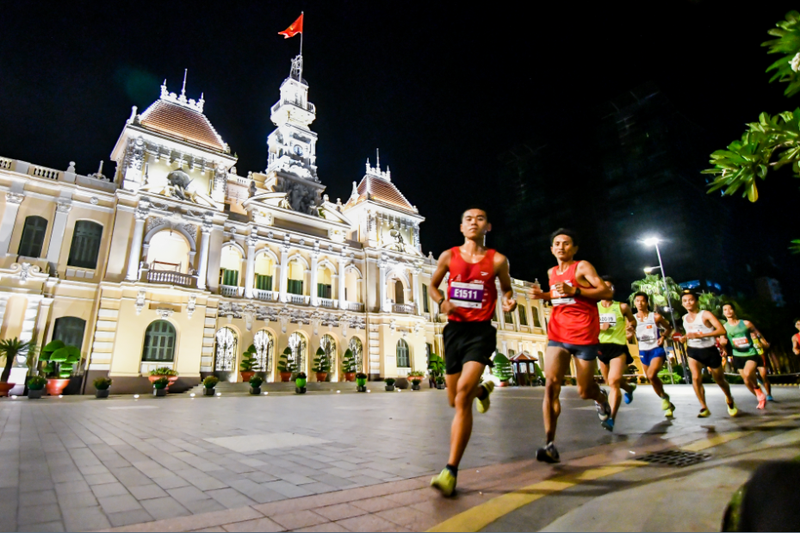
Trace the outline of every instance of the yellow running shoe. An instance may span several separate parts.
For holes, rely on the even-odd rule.
[[[735,404],[733,401],[731,405],[727,405],[727,409],[730,416],[734,417],[738,415],[738,409]]]
[[[674,413],[675,407],[670,401],[669,398],[662,398],[662,409],[666,417],[672,417]]]
[[[477,399],[477,411],[480,413],[484,413],[488,411],[490,407],[490,394],[492,393],[495,386],[494,382],[490,381],[486,381],[480,385],[486,391],[486,395],[484,399]]]
[[[445,467],[438,476],[434,476],[431,480],[430,485],[440,491],[442,495],[448,497],[452,495],[456,486],[456,477]]]
[[[710,412],[706,407],[705,409],[701,409],[701,410],[697,416],[699,418],[705,418],[710,417],[711,413]]]

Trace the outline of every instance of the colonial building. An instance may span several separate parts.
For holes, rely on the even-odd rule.
[[[165,81],[159,98],[141,113],[134,107],[110,155],[117,168],[110,174],[78,175],[72,162],[65,171],[0,157],[0,338],[33,339],[41,346],[57,338],[81,349],[85,391],[92,392],[91,379],[109,374],[118,393],[148,390],[145,377],[152,368],[170,366],[188,386],[211,374],[236,382],[243,350],[253,344],[267,381],[276,381],[278,358],[288,345],[296,364],[313,379],[313,354],[321,346],[334,360],[328,379],[342,381],[341,358],[347,347],[356,355],[359,369],[373,378],[402,376],[413,370],[426,370],[428,353],[442,353],[441,331],[446,321],[426,294],[436,260],[420,248],[420,226],[425,219],[398,187],[389,169],[367,161],[365,172],[346,201],[330,200],[316,170],[316,134],[309,128],[316,116],[302,72],[302,56],[297,56],[270,115],[276,129],[269,135],[266,170],[240,175],[231,151],[204,113],[204,101],[186,98],[185,82],[180,95],[169,91]],[[529,283],[514,279],[519,306],[514,313],[497,312],[498,350],[511,354],[523,351],[539,356],[545,349],[544,308],[527,298]],[[22,384],[27,368],[18,360],[10,380]]]

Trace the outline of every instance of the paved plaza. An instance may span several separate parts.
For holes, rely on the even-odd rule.
[[[600,501],[603,496],[673,472],[629,461],[650,451],[678,447],[712,451],[718,469],[766,439],[773,439],[769,454],[759,447],[761,458],[800,455],[800,423],[795,415],[800,399],[797,388],[775,388],[776,402],[760,413],[743,387],[733,387],[744,414],[733,420],[726,415],[720,391],[706,386],[713,417],[698,421],[696,401],[690,386],[669,387],[677,407],[675,420],[665,421],[650,387],[639,387],[633,405],[623,406],[613,435],[600,428],[592,403],[580,401],[573,387],[565,387],[558,443],[564,463],[554,468],[531,460],[542,441],[541,388],[497,389],[489,414],[476,416],[475,431],[461,467],[458,497],[446,501],[426,486],[430,475],[440,470],[447,458],[451,411],[444,391],[429,390],[386,393],[377,382],[370,394],[331,391],[294,395],[199,397],[177,394],[162,399],[122,397],[100,400],[84,397],[47,398],[40,401],[2,399],[0,403],[0,531],[170,530],[263,531],[302,530],[339,531],[488,530],[591,529],[582,521],[591,505],[618,506],[619,500]],[[682,475],[707,475],[719,488],[717,498],[725,501],[751,470],[737,467],[718,481],[700,465]],[[674,529],[655,520],[631,525],[632,530]],[[721,502],[714,503],[707,519],[719,523]],[[627,516],[635,497],[629,496],[622,508]],[[603,483],[585,485],[585,479],[602,479]],[[555,480],[578,475],[560,486]]]

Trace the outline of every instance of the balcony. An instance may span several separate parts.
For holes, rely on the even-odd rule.
[[[253,294],[255,299],[262,301],[270,302],[278,300],[278,293],[273,291],[256,289],[253,289]]]
[[[413,304],[392,304],[391,308],[393,313],[400,314],[416,314],[416,306]]]
[[[338,301],[332,299],[319,297],[317,298],[318,306],[320,307],[333,309],[338,307]]]
[[[220,285],[220,295],[228,297],[242,297],[244,292],[244,287]]]
[[[345,303],[345,309],[350,310],[348,311],[364,312],[365,307],[363,303],[353,302],[349,302],[349,301]]]
[[[196,284],[196,277],[191,275],[173,271],[147,270],[146,273],[146,280],[150,283],[160,283],[176,285],[187,287],[194,287]]]
[[[310,297],[308,296],[293,294],[287,294],[287,302],[297,305],[308,305]]]

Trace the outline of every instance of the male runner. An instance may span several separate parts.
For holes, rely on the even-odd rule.
[[[702,381],[702,368],[707,367],[714,380],[722,390],[725,395],[729,416],[736,416],[738,411],[731,393],[729,385],[725,379],[721,356],[716,346],[715,337],[726,335],[725,329],[711,312],[699,309],[698,298],[694,291],[686,290],[683,294],[681,300],[683,306],[688,312],[683,318],[684,329],[686,333],[680,338],[680,342],[686,342],[690,368],[692,375],[693,388],[701,405],[701,409],[698,418],[705,418],[711,415],[705,400],[705,392]]]
[[[574,257],[578,250],[577,236],[573,231],[561,228],[551,235],[551,251],[559,264],[548,271],[550,291],[544,292],[535,285],[531,291],[531,298],[549,300],[553,306],[551,319],[548,325],[548,346],[546,350],[546,381],[543,407],[546,445],[537,451],[537,460],[552,463],[560,462],[560,457],[554,443],[558,418],[561,412],[559,397],[563,379],[569,367],[570,360],[573,355],[577,374],[578,391],[582,399],[594,399],[600,421],[606,420],[611,414],[608,396],[596,383],[594,379],[600,332],[599,315],[596,304],[598,300],[612,298],[613,292],[598,275],[592,265],[585,261],[575,261]]]
[[[792,336],[792,349],[795,354],[796,355],[800,356],[800,318],[795,320],[795,326],[798,332]]]
[[[600,331],[599,335],[600,351],[598,358],[600,369],[605,381],[610,386],[609,401],[611,408],[611,415],[600,424],[609,431],[613,431],[616,417],[621,401],[620,389],[624,390],[625,403],[629,404],[633,399],[633,395],[636,385],[628,383],[623,376],[627,368],[633,361],[627,346],[627,340],[632,339],[636,321],[628,304],[607,299],[603,299],[597,303],[600,323]],[[609,289],[614,290],[613,284],[607,276],[603,276],[604,282]]]
[[[496,330],[491,323],[497,299],[495,278],[499,279],[502,295],[502,311],[511,313],[516,307],[509,271],[509,265],[506,257],[485,245],[485,238],[491,227],[486,211],[481,208],[471,208],[463,212],[460,229],[465,238],[464,243],[441,254],[427,292],[449,319],[443,331],[448,401],[456,410],[451,429],[451,439],[449,460],[445,468],[431,480],[431,485],[445,496],[451,496],[455,489],[459,464],[471,435],[473,421],[472,406],[474,398],[478,399],[478,411],[484,414],[490,407],[490,396],[495,384],[490,381],[478,384],[486,365],[492,365],[490,357],[496,349]],[[447,296],[443,295],[438,287],[449,272]]]
[[[667,356],[663,343],[672,334],[672,328],[669,322],[658,313],[649,311],[649,296],[643,292],[637,292],[634,296],[634,305],[637,310],[635,317],[637,322],[636,331],[640,359],[646,375],[658,397],[662,399],[662,409],[666,417],[673,417],[675,406],[671,403],[669,395],[664,391],[663,383],[658,376]],[[664,330],[662,335],[660,327]]]
[[[765,350],[769,345],[760,333],[750,321],[738,319],[732,303],[725,303],[722,308],[723,314],[727,320],[723,325],[726,331],[726,335],[720,338],[720,344],[729,346],[733,359],[734,368],[739,372],[748,390],[756,396],[758,402],[757,409],[764,409],[767,399],[757,382],[756,373],[764,368],[763,357],[757,353],[752,337],[753,333],[760,339]]]

